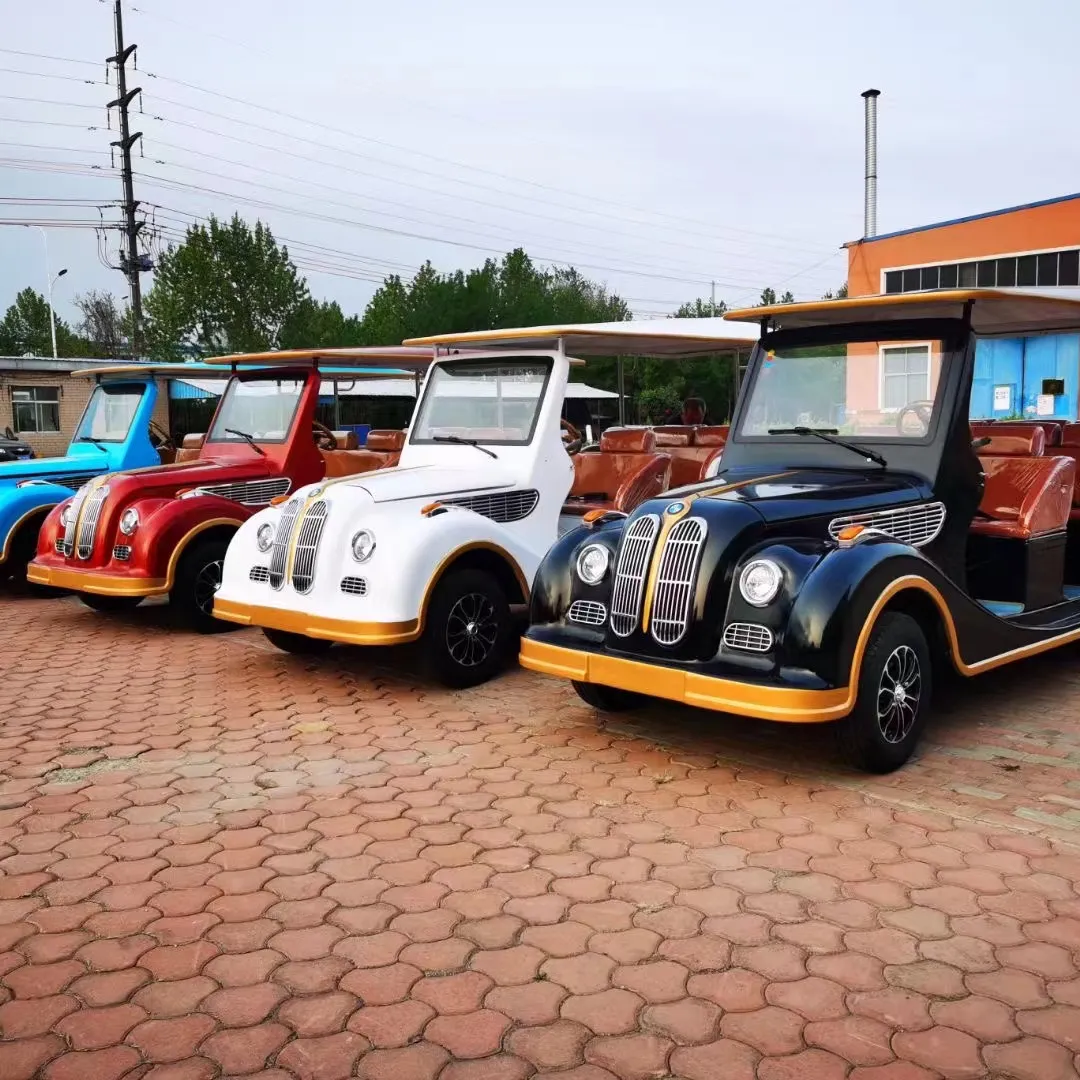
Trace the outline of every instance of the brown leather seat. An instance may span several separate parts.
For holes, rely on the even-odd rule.
[[[205,439],[205,433],[189,433],[184,438],[181,445],[177,450],[175,456],[175,462],[180,463],[198,458]]]
[[[1006,433],[1018,428],[1028,430],[1037,427],[1041,428],[1046,436],[1046,448],[1056,448],[1062,444],[1062,437],[1066,422],[1060,421],[989,421],[999,430]]]
[[[355,433],[334,433],[343,436],[352,435],[352,447],[330,451],[319,451],[324,460],[327,477],[339,477],[363,473],[397,465],[405,440],[405,432],[394,430],[371,430],[368,435],[365,447],[357,450]]]
[[[728,426],[668,426],[653,428],[657,436],[657,445],[672,458],[670,486],[676,488],[704,480],[709,464],[721,454],[727,438]]]
[[[1072,520],[1080,520],[1080,423],[1068,423],[1062,425],[1061,443],[1059,448],[1055,448],[1055,455],[1072,458],[1077,464],[1077,481],[1074,487],[1072,502],[1072,508],[1070,516]]]
[[[573,457],[575,478],[563,512],[574,514],[584,514],[591,510],[616,510],[628,512],[644,501],[661,493],[669,488],[672,462],[669,454],[657,452],[655,432],[650,429],[610,428],[601,435],[599,450],[581,453]]]
[[[1076,461],[1066,456],[1045,456],[1046,432],[1040,424],[1009,424],[1007,433],[1002,431],[1003,425],[972,425],[972,438],[988,437],[991,442],[977,451],[986,479],[986,484],[979,510],[981,516],[972,522],[971,531],[978,535],[1027,540],[1031,537],[1064,530],[1067,525],[1074,497]]]
[[[355,450],[359,448],[359,443],[355,431],[351,430],[335,430],[331,431],[336,443],[336,449],[341,450]]]

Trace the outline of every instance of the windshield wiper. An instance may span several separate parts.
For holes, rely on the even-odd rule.
[[[224,428],[225,432],[229,434],[237,435],[245,441],[256,451],[262,456],[266,456],[266,452],[256,443],[253,435],[236,429],[228,428]]]
[[[97,448],[103,452],[108,453],[107,449],[100,441],[89,436],[80,436],[74,441],[81,442],[88,442],[93,444]]]
[[[469,445],[481,451],[494,459],[498,459],[498,455],[490,449],[479,444],[478,440],[467,439],[454,435],[434,435],[431,439],[435,442],[440,442],[467,445]]]
[[[811,428],[803,426],[788,428],[768,429],[768,435],[784,435],[813,436],[856,453],[877,464],[883,468],[887,468],[887,462],[885,458],[875,451],[838,438],[838,429],[832,428]]]

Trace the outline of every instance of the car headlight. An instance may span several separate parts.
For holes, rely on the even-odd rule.
[[[748,563],[740,574],[739,587],[743,598],[750,604],[757,607],[767,606],[776,596],[783,582],[783,571],[775,562],[765,559],[759,559]]]
[[[376,537],[370,530],[362,529],[352,537],[351,546],[353,556],[355,560],[362,563],[370,559],[376,548]]]
[[[603,579],[609,566],[610,556],[608,548],[599,544],[589,544],[579,554],[576,566],[578,576],[585,583],[589,585],[596,585]]]
[[[265,552],[269,550],[273,543],[275,530],[273,525],[267,522],[259,525],[256,535],[256,541],[257,547],[260,552]]]
[[[65,528],[69,526],[71,522],[71,517],[72,503],[68,502],[61,511],[60,518],[60,524]]]
[[[122,513],[119,523],[120,532],[126,536],[131,536],[136,530],[139,524],[139,516],[138,511],[134,508],[128,508]]]

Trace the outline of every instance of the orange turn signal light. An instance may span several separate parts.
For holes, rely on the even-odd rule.
[[[271,497],[268,505],[276,506],[286,501],[290,497],[286,494]]]
[[[181,488],[176,493],[176,497],[178,498],[188,494],[196,489],[190,488]]]
[[[423,516],[427,516],[443,505],[437,501],[428,504],[421,508],[421,513]]]
[[[836,538],[841,541],[853,541],[865,531],[865,527],[861,525],[850,525],[840,530]]]
[[[583,521],[586,523],[591,523],[603,517],[609,511],[601,509],[596,509],[586,512],[583,516]]]

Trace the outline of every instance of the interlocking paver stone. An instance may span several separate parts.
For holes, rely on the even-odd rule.
[[[120,623],[97,617],[68,598],[38,603],[6,596],[0,649],[33,639],[36,648],[0,683],[0,1075],[6,1080],[347,1080],[529,1080],[615,1080],[668,1074],[681,1080],[931,1080],[947,1077],[1076,1080],[1080,1066],[1080,865],[1074,827],[1054,830],[1080,802],[1080,711],[1068,680],[1044,679],[1035,715],[1018,672],[946,713],[920,758],[886,780],[843,781],[804,729],[787,728],[777,740],[758,725],[666,706],[607,721],[579,703],[568,686],[518,671],[459,697],[425,682],[391,656],[377,676],[333,657],[305,666],[266,648],[253,630],[206,640],[164,626],[151,607]],[[92,767],[76,785],[50,781],[56,767]],[[991,764],[1000,751],[1026,754],[1016,776]],[[73,690],[72,670],[95,672],[94,695]],[[813,761],[813,782],[787,770]],[[120,758],[120,770],[92,770]]]

